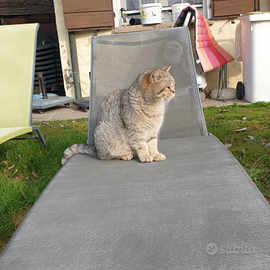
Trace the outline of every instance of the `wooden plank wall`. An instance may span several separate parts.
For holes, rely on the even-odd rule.
[[[90,29],[110,29],[114,28],[114,18],[113,11],[112,0],[101,0],[97,1],[81,0],[63,0],[63,5],[65,25],[67,29],[74,31]]]
[[[52,36],[53,38],[57,36],[56,23],[55,21],[54,6],[53,0],[0,0],[0,24],[5,24],[9,25],[16,24],[35,23],[39,23],[40,27],[38,33],[38,38],[42,34],[47,34]]]
[[[0,16],[9,16],[20,15],[39,14],[54,13],[54,9],[53,0],[4,0],[0,0]]]
[[[254,10],[254,0],[212,0],[212,17],[215,18],[225,18],[223,17],[231,18],[235,18],[239,16],[240,14],[244,14],[255,11]],[[258,10],[258,5],[257,8]]]

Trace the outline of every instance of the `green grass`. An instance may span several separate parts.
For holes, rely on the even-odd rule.
[[[270,201],[270,145],[266,145],[270,143],[270,103],[259,102],[249,105],[238,105],[218,107],[208,107],[204,109],[204,113],[206,120],[208,131],[217,137],[224,144],[231,144],[229,150],[244,168],[265,197]],[[242,131],[238,131],[236,130],[246,129]]]
[[[19,224],[18,220],[22,219],[22,212],[25,215],[48,183],[61,167],[61,157],[63,152],[66,148],[74,143],[86,143],[88,122],[87,119],[60,121],[35,123],[40,127],[47,144],[47,148],[41,147],[36,140],[32,141],[9,141],[0,145],[0,252]]]
[[[87,119],[78,119],[74,120],[33,123],[39,126],[44,136],[48,146],[47,148],[42,147],[35,141],[12,141],[6,142],[0,145],[0,251],[5,245],[29,209],[49,182],[61,167],[60,161],[63,151],[69,146],[75,143],[86,143],[88,123]],[[216,136],[223,144],[227,143],[231,144],[229,150],[241,164],[253,180],[262,193],[266,198],[270,198],[270,147],[266,147],[267,143],[270,143],[270,103],[261,103],[242,106],[238,105],[219,107],[210,107],[204,108],[204,112],[206,120],[208,131]],[[235,131],[246,127],[244,131]]]

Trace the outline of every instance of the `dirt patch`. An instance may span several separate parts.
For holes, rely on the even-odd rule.
[[[0,239],[0,254],[8,242],[10,238],[6,238],[4,239]]]
[[[14,214],[12,218],[12,222],[16,227],[17,228],[20,224],[30,209],[30,207],[28,208],[19,210],[16,214]]]
[[[264,196],[268,203],[270,204],[270,198],[268,196]]]
[[[12,218],[12,222],[15,226],[16,230],[17,228],[20,224],[30,209],[30,207],[28,208],[19,210],[18,212],[14,214]],[[0,254],[8,242],[10,240],[11,236],[9,237],[0,239]]]

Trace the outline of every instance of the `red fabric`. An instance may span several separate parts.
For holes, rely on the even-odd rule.
[[[222,66],[234,60],[234,58],[227,52],[223,48],[219,46],[213,36],[208,24],[206,20],[203,16],[195,7],[189,6],[180,13],[177,19],[172,27],[176,27],[176,22],[180,20],[184,20],[182,13],[186,10],[194,10],[195,12],[195,49],[199,60],[201,65],[204,72],[210,71],[217,68]]]

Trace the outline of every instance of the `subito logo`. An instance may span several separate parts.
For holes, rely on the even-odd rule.
[[[216,254],[218,249],[216,245],[213,243],[211,243],[206,246],[206,250],[207,254],[211,255],[215,255]]]

